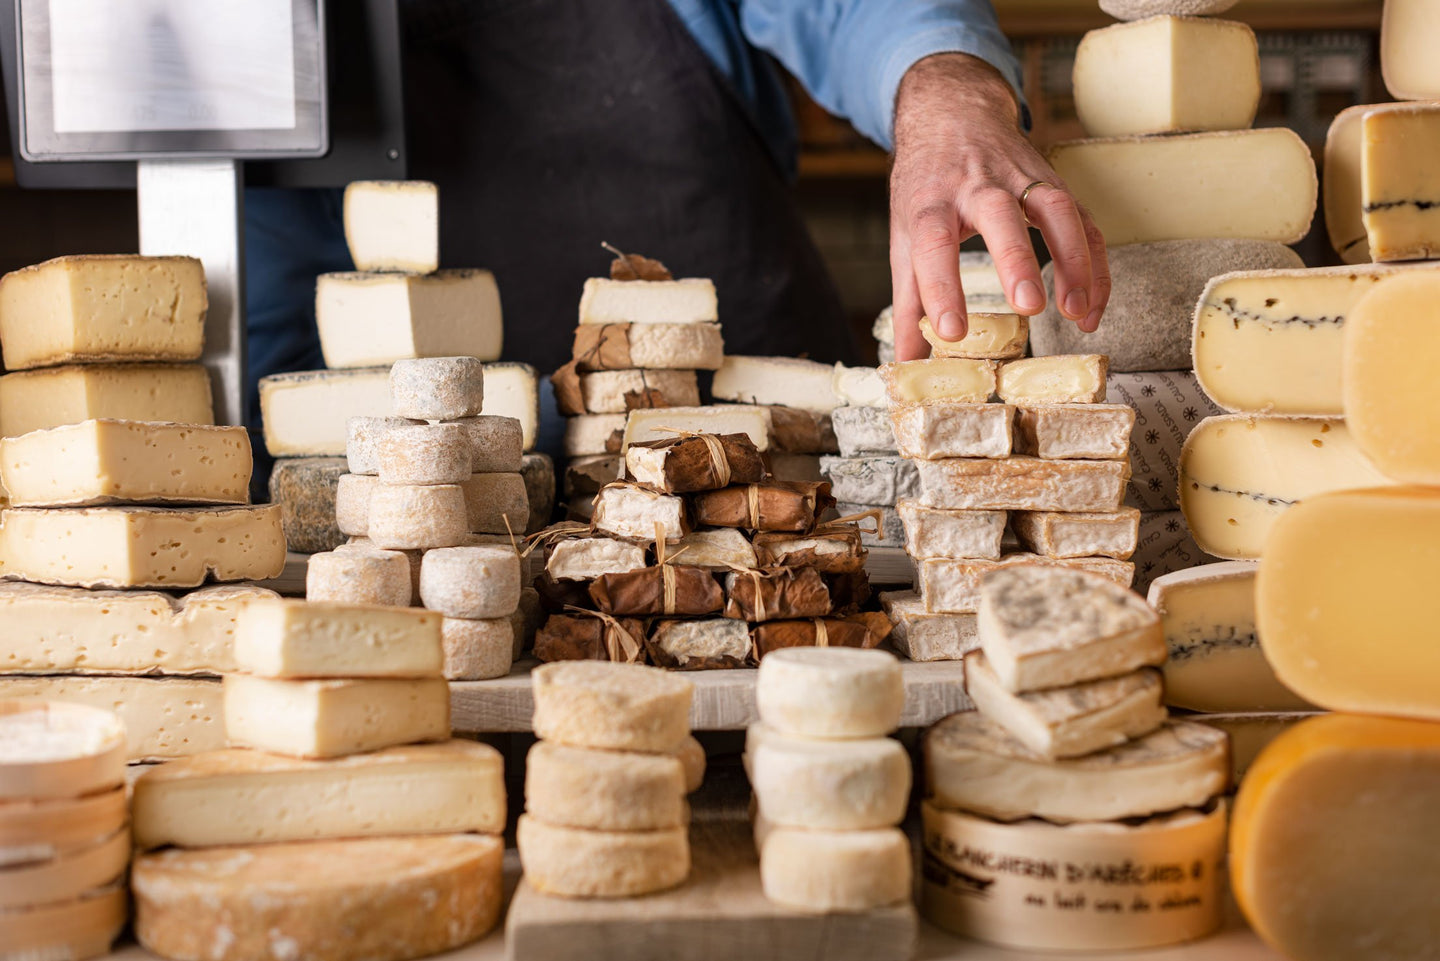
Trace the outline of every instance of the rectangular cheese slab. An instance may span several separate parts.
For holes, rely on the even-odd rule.
[[[894,505],[900,498],[915,497],[918,493],[918,477],[913,462],[899,457],[875,457],[853,458],[823,457],[820,461],[821,471],[831,484],[831,492],[836,499],[856,504],[879,505]]]
[[[717,370],[722,364],[725,355],[720,324],[618,324],[614,325],[579,325],[575,331],[572,354],[582,372],[589,371],[639,368],[650,369]]]
[[[388,417],[392,411],[388,367],[284,373],[265,377],[258,383],[266,447],[272,456],[343,456],[346,452],[349,419],[353,417]]]
[[[601,414],[589,415],[584,414],[565,418],[565,429],[563,439],[563,452],[569,458],[587,458],[619,454],[624,448],[623,439],[628,419],[626,414]],[[593,491],[583,496],[593,495]]]
[[[931,357],[1005,360],[1023,357],[1029,336],[1029,317],[1012,313],[987,313],[972,310],[967,313],[967,334],[958,341],[949,341],[940,337],[928,317],[921,318],[920,331],[931,347]],[[973,293],[966,277],[962,274],[962,285],[968,297]]]
[[[441,676],[444,663],[440,614],[421,610],[295,600],[279,600],[251,604],[241,613],[235,631],[234,654],[238,671],[266,678],[311,678],[384,677],[417,678]]]
[[[523,450],[529,452],[535,449],[538,437],[540,411],[538,374],[534,367],[525,363],[509,361],[500,361],[484,364],[484,395],[482,416],[510,417],[520,421]]]
[[[1357,265],[1371,263],[1371,257],[1364,219],[1362,164],[1363,160],[1363,122],[1366,115],[1372,112],[1403,108],[1407,104],[1362,104],[1341,111],[1332,122],[1327,135],[1323,157],[1322,199],[1328,236],[1332,247],[1344,264]]]
[[[773,426],[770,408],[764,406],[733,404],[719,404],[706,406],[669,408],[631,411],[625,420],[622,449],[636,443],[673,438],[678,431],[697,433],[730,434],[745,433],[760,451],[769,450]],[[591,453],[603,453],[608,451],[591,451]]]
[[[739,403],[787,407],[827,414],[841,404],[832,387],[834,368],[830,365],[795,357],[772,357],[728,355],[715,375],[711,390],[715,399]]]
[[[34,431],[96,419],[111,419],[209,425],[215,423],[209,373],[199,364],[98,364],[74,365],[11,373],[0,377],[0,436],[11,437]]]
[[[1376,262],[1427,260],[1440,256],[1440,178],[1429,160],[1440,147],[1440,104],[1413,104],[1366,114],[1362,121],[1362,152],[1361,173],[1363,216],[1371,257]]]
[[[32,674],[218,674],[235,670],[232,643],[237,618],[248,604],[278,597],[272,591],[248,586],[214,586],[181,596],[149,591],[98,591],[15,582],[0,582],[0,623],[5,624],[6,652],[0,663],[0,672]]]
[[[1112,512],[1119,509],[1130,473],[1127,461],[1046,460],[1018,456],[1000,460],[958,459],[915,461],[922,491],[921,500],[926,506],[961,510],[1016,510]]]
[[[579,380],[585,413],[595,414],[612,413],[625,413],[632,409],[680,406],[697,406],[700,399],[695,370],[651,370],[629,369],[625,370],[608,370],[579,374]]]
[[[713,323],[718,322],[718,301],[713,281],[701,278],[685,278],[665,281],[617,280],[606,278],[590,278],[585,282],[579,307],[579,324],[680,324]]]
[[[999,560],[1007,519],[1006,511],[986,510],[946,510],[927,507],[914,499],[906,498],[897,501],[897,511],[905,529],[905,546],[908,553],[916,559],[938,558],[973,558]]]
[[[932,358],[884,365],[880,369],[891,405],[918,404],[930,401],[945,401],[975,404],[986,403],[995,392],[998,361],[951,358]]]
[[[1090,31],[1084,35],[1075,55],[1073,89],[1076,111],[1088,137],[1110,137],[1244,129],[1252,126],[1261,96],[1260,59],[1255,33],[1247,24],[1207,17],[1158,16]]]
[[[221,749],[226,746],[222,685],[219,680],[194,678],[88,677],[50,675],[46,676],[0,676],[0,699],[35,698],[88,705],[116,712],[125,727],[128,757],[129,761],[166,760]]]
[[[1440,100],[1440,67],[1434,59],[1434,51],[1440,42],[1440,18],[1434,5],[1426,0],[1387,0],[1384,7],[1381,31],[1380,59],[1385,86],[1393,97],[1399,100]]]
[[[0,516],[0,576],[41,583],[83,587],[148,587],[171,588],[197,587],[210,578],[221,581],[263,579],[279,576],[284,567],[286,548],[278,505],[247,507],[170,508],[101,507],[77,509],[7,509]]]
[[[75,362],[152,361],[192,361],[201,357],[208,292],[200,260],[185,256],[79,255],[60,257],[0,276],[0,343],[8,370],[20,370]]]
[[[923,600],[913,591],[881,593],[879,600],[894,626],[888,642],[900,653],[913,661],[961,660],[966,653],[979,647],[979,640],[975,614],[934,614],[926,612]]]
[[[278,680],[235,674],[224,678],[224,711],[226,735],[231,745],[302,758],[331,758],[409,743],[446,740],[450,735],[448,683],[442,679],[374,679]]]
[[[253,463],[249,435],[244,427],[220,427],[110,420],[92,420],[0,440],[0,475],[13,507],[58,507],[121,503],[192,503],[247,504]]]
[[[1135,409],[1126,404],[1076,403],[1018,407],[1015,422],[1015,447],[1017,453],[1048,459],[1082,459],[1097,460],[1126,458],[1136,418]]]
[[[316,286],[316,316],[325,365],[330,368],[358,368],[383,365],[407,358],[470,356],[493,362],[501,357],[503,330],[500,293],[493,274],[485,269],[449,269],[426,274],[340,272],[319,275]]]
[[[1129,561],[1138,546],[1141,512],[1133,508],[1122,508],[1114,513],[1076,513],[1017,511],[1012,514],[1012,525],[1017,537],[1026,550],[1048,557],[1061,558],[1103,556]]]
[[[1000,366],[996,392],[1004,403],[1029,407],[1047,404],[1090,404],[1104,402],[1108,361],[1104,355],[1085,354],[1081,355],[1055,355],[1011,361]]]
[[[494,748],[474,741],[448,740],[441,743],[395,747],[333,760],[307,760],[249,750],[223,750],[151,768],[134,782],[131,809],[135,845],[142,850],[170,845],[191,848],[336,838],[470,832],[496,834],[503,832],[507,815],[502,756]],[[415,784],[424,784],[424,792],[414,792]]]
[[[359,271],[400,271],[427,274],[437,269],[439,262],[439,202],[437,185],[427,181],[372,181],[352,181],[346,186],[343,202],[343,223],[347,246]]]
[[[845,406],[836,408],[832,413],[832,425],[841,456],[848,457],[894,454],[898,453],[888,407]]]
[[[933,402],[897,405],[890,408],[891,424],[899,453],[906,458],[931,459],[958,457],[1003,458],[1012,453],[1015,408],[1006,404]]]
[[[1342,420],[1229,415],[1205,419],[1187,438],[1180,461],[1180,505],[1197,544],[1209,555],[1235,560],[1260,558],[1267,536],[1276,519],[1297,502],[1330,491],[1381,486],[1391,484],[1363,454]]]
[[[917,562],[917,585],[928,613],[974,613],[979,610],[981,580],[986,573],[1012,566],[1027,565],[1077,570],[1102,576],[1127,588],[1134,578],[1134,565],[1128,562],[1105,558],[1052,559],[1029,553],[1014,553],[996,560],[980,559],[950,559],[932,558]]]
[[[1308,231],[1316,207],[1318,180],[1311,151],[1296,133],[1283,127],[1253,130],[1198,133],[1156,138],[1123,138],[1065,142],[1052,147],[1047,155],[1054,169],[1091,213],[1109,245],[1198,238],[1242,238],[1297,243]]]

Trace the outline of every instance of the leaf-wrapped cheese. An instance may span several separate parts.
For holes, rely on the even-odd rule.
[[[858,612],[869,600],[872,594],[868,571],[863,568],[853,571],[826,573],[822,575],[830,594],[833,615],[846,615]]]
[[[765,468],[759,451],[747,435],[743,434],[696,434],[634,444],[625,452],[626,468],[634,481],[667,493],[685,493],[720,489],[732,484],[757,484],[765,478]]]
[[[797,408],[776,405],[769,407],[771,418],[771,449],[776,452],[795,454],[835,454],[839,450],[831,415]]]
[[[829,591],[821,575],[812,568],[775,568],[766,570],[751,570],[731,573],[726,580],[725,617],[757,623],[787,619],[822,617],[831,613],[832,607]]]
[[[646,660],[645,646],[646,623],[638,619],[618,619],[607,616],[590,616],[579,614],[552,614],[537,632],[534,645],[534,654],[540,661],[549,662],[567,660],[597,660],[644,664]]]
[[[852,525],[827,525],[808,534],[768,533],[757,534],[753,542],[758,564],[763,567],[776,566],[812,567],[823,573],[836,573],[863,570],[867,553],[862,543],[859,529]]]
[[[834,504],[828,482],[771,482],[734,486],[695,495],[691,501],[695,524],[699,526],[731,527],[757,531],[808,532],[815,526],[817,518]]]
[[[636,616],[640,615],[693,616],[719,613],[725,599],[719,583],[711,572],[702,568],[673,564],[663,564],[630,572],[601,575],[590,584],[589,593],[597,608],[609,614]]]
[[[650,543],[658,538],[667,541],[678,541],[691,530],[684,498],[665,494],[632,484],[620,482],[607,485],[595,496],[592,530],[625,540]]]
[[[774,621],[756,626],[753,633],[757,655],[761,659],[770,652],[789,647],[838,647],[873,648],[885,640],[893,627],[884,613],[870,612],[843,618],[819,618],[811,620]]]
[[[751,656],[751,640],[749,628],[745,622],[722,618],[710,618],[698,620],[660,620],[655,622],[646,641],[646,648],[654,664],[661,667],[679,670],[732,669],[746,666]]]
[[[546,611],[558,612],[575,607],[587,609],[593,606],[588,590],[589,580],[557,580],[545,571],[534,577],[533,586],[540,597],[541,605]]]

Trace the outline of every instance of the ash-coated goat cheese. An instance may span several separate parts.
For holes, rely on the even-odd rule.
[[[392,274],[352,272],[320,274],[316,284],[316,318],[325,365],[332,369],[380,366],[406,358],[445,356],[472,356],[487,361],[497,360],[502,352],[503,330],[500,291],[491,271],[474,269],[450,269],[428,274]]]
[[[478,358],[462,356],[397,360],[391,368],[389,378],[393,412],[396,416],[415,419],[444,421],[476,416],[483,413],[485,365]]]
[[[347,245],[358,272],[398,271],[423,275],[436,271],[439,264],[439,199],[437,185],[427,181],[392,181],[353,181],[346,186],[343,202],[343,225]]]

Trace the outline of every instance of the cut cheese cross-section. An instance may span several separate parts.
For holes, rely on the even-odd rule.
[[[1102,556],[1123,560],[1130,559],[1138,546],[1141,512],[1134,508],[1124,508],[1114,513],[1090,513],[1017,511],[1012,514],[1011,521],[1015,534],[1025,549],[1033,553],[1053,558],[1075,558]]]
[[[439,262],[439,199],[436,184],[424,181],[355,181],[346,186],[343,202],[344,234],[353,261],[359,271],[401,271],[426,274],[436,270]]]
[[[961,403],[980,404],[987,402],[995,392],[998,363],[994,361],[956,358],[933,358],[885,365],[880,370],[891,405],[920,404],[930,401],[948,401]]]
[[[97,419],[110,419],[207,425],[215,423],[210,380],[207,370],[198,364],[99,364],[66,366],[0,375],[0,436],[11,437],[39,430]]]
[[[1338,420],[1231,415],[1207,418],[1188,436],[1180,460],[1180,504],[1192,535],[1204,553],[1232,560],[1260,558],[1271,526],[1292,504],[1328,491],[1380,486],[1390,483],[1363,453],[1345,423]]]
[[[573,411],[593,414],[625,413],[632,409],[680,406],[695,406],[699,404],[699,392],[695,370],[650,370],[631,369],[600,371],[578,375],[584,411]]]
[[[526,452],[533,450],[537,442],[539,423],[539,380],[535,368],[525,363],[502,361],[484,364],[484,404],[481,412],[482,416],[510,417],[520,422],[523,448]]]
[[[315,680],[278,680],[237,674],[226,676],[224,683],[225,732],[231,744],[302,758],[330,758],[416,742],[445,740],[450,736],[448,684],[441,678],[407,679],[378,678]]]
[[[1372,260],[1364,220],[1364,206],[1362,181],[1364,117],[1369,113],[1404,108],[1405,104],[1361,104],[1340,112],[1330,126],[1324,147],[1322,195],[1327,232],[1332,247],[1344,263],[1353,265],[1366,264]]]
[[[1037,405],[1102,403],[1105,399],[1108,362],[1103,355],[1058,355],[1012,361],[1000,367],[997,383],[997,392],[1004,403],[1032,407]]]
[[[1440,104],[1413,104],[1367,113],[1362,121],[1362,155],[1361,168],[1363,215],[1371,256],[1376,262],[1427,260],[1440,255],[1440,181],[1426,159],[1440,149]]]
[[[778,405],[827,414],[841,404],[832,387],[834,368],[814,361],[787,357],[760,357],[728,355],[714,377],[712,393],[716,399],[758,405]]]
[[[1091,557],[1056,559],[1028,553],[1006,554],[998,560],[967,558],[929,558],[917,562],[917,582],[927,613],[967,614],[979,611],[982,579],[990,573],[1012,567],[1045,568],[1089,573],[1111,581],[1125,589],[1133,582],[1135,568],[1133,563],[1102,557]]]
[[[417,610],[292,600],[276,600],[250,603],[240,615],[235,631],[234,654],[239,671],[267,678],[439,677],[443,667],[439,614]]]
[[[718,321],[718,302],[715,286],[711,280],[702,278],[685,278],[663,281],[632,281],[603,278],[590,278],[585,281],[579,306],[579,324],[685,324],[714,323]]]
[[[115,712],[124,726],[127,761],[171,759],[225,747],[222,686],[219,680],[175,677],[51,676],[0,676],[0,698],[34,698],[85,705]]]
[[[384,418],[391,414],[389,368],[375,367],[330,371],[311,371],[271,375],[260,379],[259,390],[265,445],[272,456],[343,456],[346,452],[349,420],[353,417]]]
[[[116,787],[124,783],[125,733],[121,720],[113,713],[91,706],[16,699],[0,701],[0,802],[73,798]]]
[[[967,334],[957,342],[941,339],[928,317],[920,320],[920,331],[931,346],[932,357],[1007,360],[1022,357],[1029,337],[1029,317],[1012,313],[987,313],[970,311],[967,318]],[[976,294],[970,283],[971,278],[962,272],[962,280],[967,296]]]
[[[56,258],[0,277],[0,339],[7,368],[17,370],[80,362],[161,360],[186,362],[200,357],[203,345],[207,297],[203,267],[197,258],[176,256],[82,255]]]
[[[1282,127],[1247,131],[1225,131],[1156,138],[1124,138],[1060,143],[1049,150],[1050,163],[1080,201],[1089,209],[1109,245],[1198,238],[1243,238],[1295,244],[1307,234],[1316,206],[1318,181],[1311,151],[1296,133]]]
[[[924,602],[915,591],[880,593],[881,604],[893,623],[893,631],[888,641],[900,653],[912,661],[958,660],[979,645],[975,614],[931,614],[926,612]]]
[[[1120,508],[1130,474],[1129,461],[1048,460],[1018,456],[1005,459],[949,459],[916,461],[924,505],[956,510],[1014,510],[1088,512],[1113,512]]]
[[[406,358],[465,355],[491,361],[499,359],[504,341],[500,293],[493,274],[486,270],[456,269],[427,274],[326,273],[318,276],[316,290],[316,317],[324,361],[328,368],[356,368],[382,365]]]
[[[580,371],[641,368],[650,369],[718,370],[725,358],[720,324],[662,324],[579,325],[576,329],[572,352]]]
[[[607,414],[603,423],[596,416],[596,433],[608,437],[616,425],[623,430],[623,439],[616,451],[594,450],[590,453],[616,452],[633,444],[675,438],[677,432],[724,434],[746,434],[760,452],[769,450],[773,426],[771,410],[765,406],[732,404],[635,410],[624,416],[616,415],[619,424],[612,425]]]
[[[934,401],[926,403],[905,404],[892,407],[890,413],[893,435],[898,452],[906,458],[933,459],[959,457],[1008,457],[1012,451],[1015,408],[1006,404],[968,403]]]
[[[1381,30],[1381,66],[1386,87],[1396,100],[1440,100],[1440,66],[1434,58],[1434,51],[1440,40],[1440,12],[1430,0],[1385,0]]]

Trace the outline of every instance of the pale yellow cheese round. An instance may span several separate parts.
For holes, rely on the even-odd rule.
[[[898,728],[904,704],[904,686],[899,662],[893,655],[877,650],[838,648],[791,648],[771,652],[761,660],[757,678],[756,699],[761,720],[779,733],[804,737],[832,739],[881,737]]]
[[[55,857],[62,852],[95,844],[119,831],[127,820],[126,792],[123,786],[80,798],[34,801],[20,800],[0,802],[0,866]]]
[[[124,784],[126,749],[124,726],[113,712],[83,705],[28,699],[0,701],[0,802],[13,799],[73,798]]]
[[[911,786],[911,767],[908,754],[898,741],[883,737],[837,741],[788,737],[754,724],[747,738],[747,768],[760,810],[773,824],[804,829],[849,831],[894,826],[904,819]]]
[[[130,860],[131,842],[129,829],[121,829],[95,845],[67,850],[55,858],[11,867],[0,871],[0,911],[72,900],[90,890],[110,884],[123,874]]]
[[[525,796],[527,813],[549,824],[603,831],[645,831],[681,827],[685,822],[685,772],[681,761],[674,755],[583,749],[541,741],[534,743],[526,758]]]
[[[636,897],[677,887],[688,876],[691,865],[687,829],[682,827],[651,831],[596,831],[551,825],[527,813],[518,819],[517,844],[526,882],[541,893],[574,898],[621,898]]]
[[[772,826],[758,832],[762,889],[770,900],[793,907],[815,911],[838,912],[866,911],[910,900],[912,875],[910,842],[904,833],[897,828],[851,831],[806,830]]]
[[[106,954],[128,919],[128,894],[122,881],[88,893],[77,899],[25,909],[0,911],[0,957],[7,957],[81,960]]]
[[[647,666],[596,661],[568,661],[543,665],[531,673],[535,706],[532,726],[537,737],[579,747],[659,753],[674,753],[689,734],[689,712],[694,689],[690,681],[673,673]]]
[[[483,680],[506,676],[511,671],[515,645],[515,626],[511,618],[507,617],[474,620],[443,617],[441,631],[444,659],[444,677],[449,680]]]

